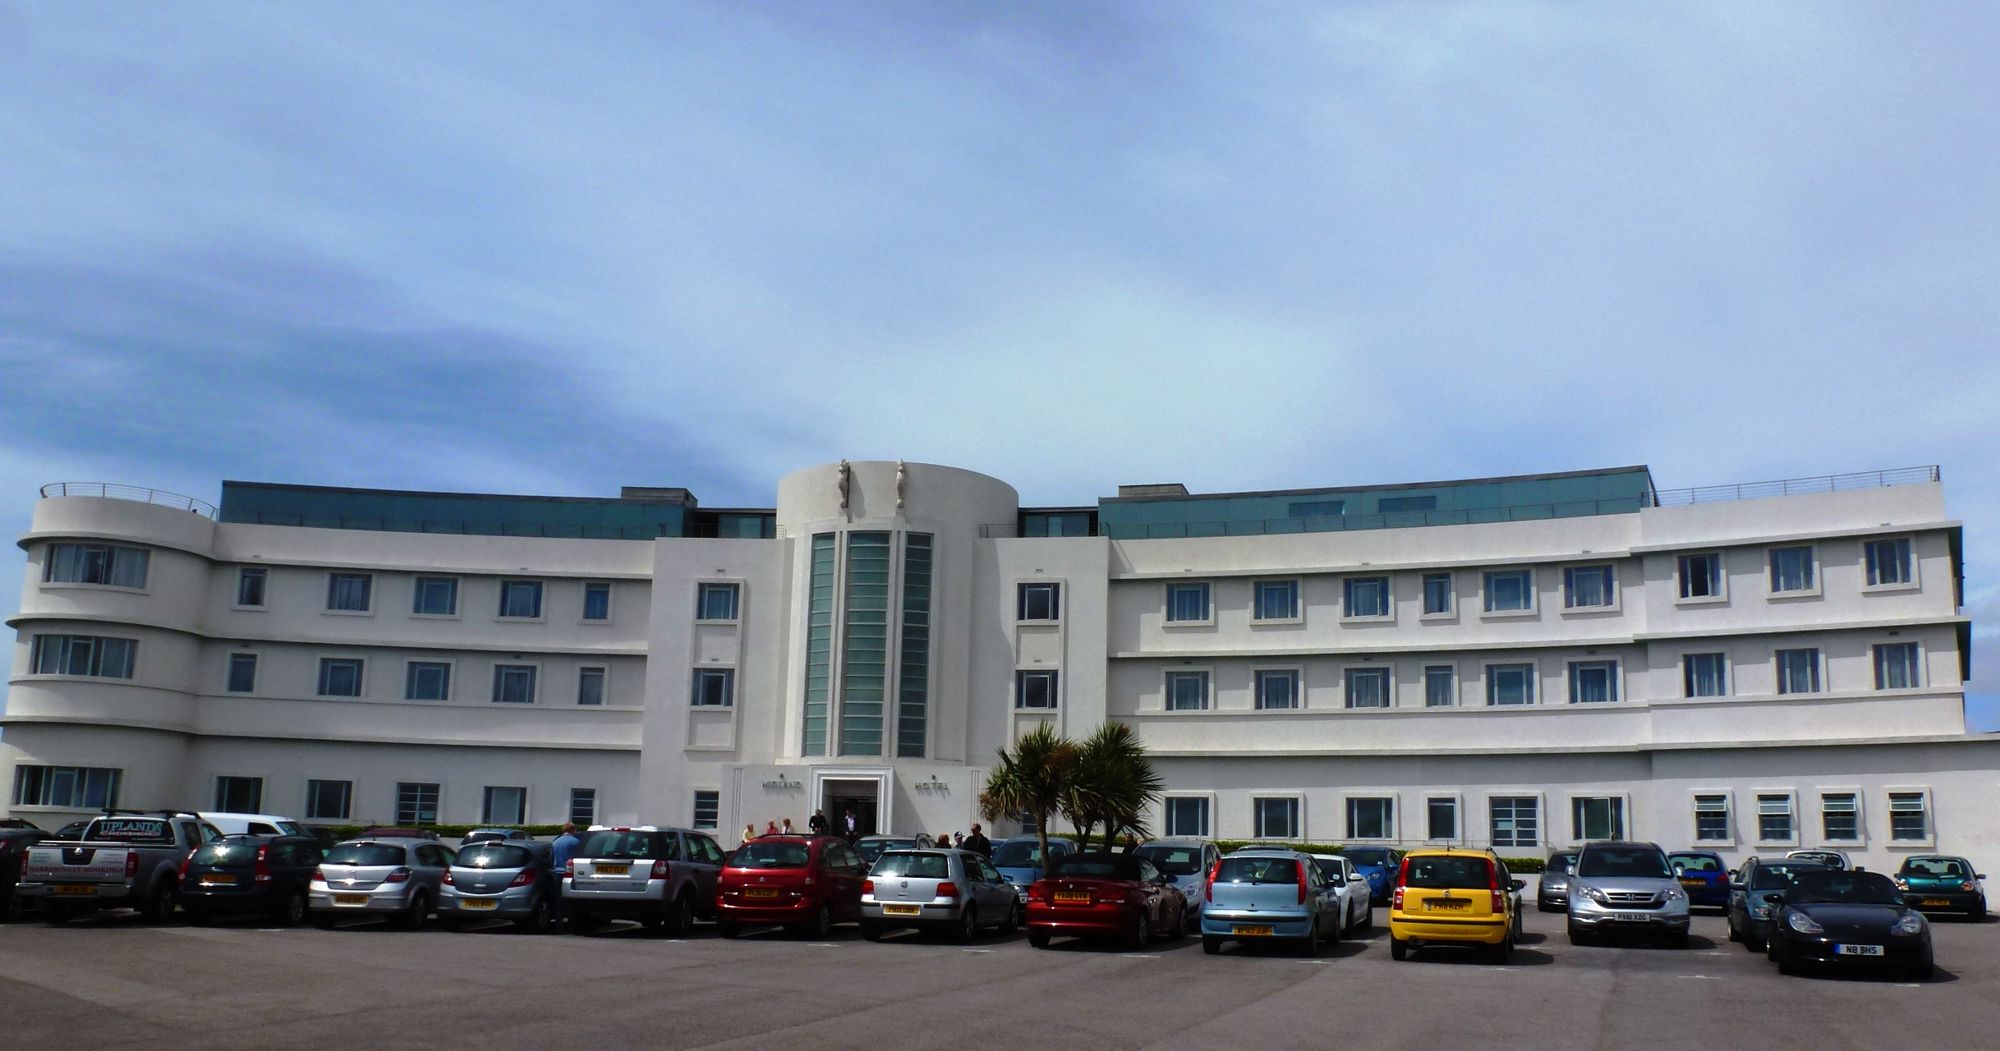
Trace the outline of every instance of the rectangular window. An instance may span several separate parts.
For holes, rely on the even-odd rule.
[[[716,830],[719,826],[719,792],[715,790],[696,790],[694,793],[692,827],[699,830]]]
[[[526,704],[533,703],[535,699],[538,669],[532,665],[499,664],[495,666],[492,699],[493,703]]]
[[[1058,620],[1060,615],[1060,585],[1056,583],[1039,582],[1019,584],[1017,590],[1017,621],[1049,622]]]
[[[1759,794],[1757,798],[1758,804],[1758,832],[1760,842],[1787,842],[1794,839],[1793,807],[1792,798],[1789,794]]]
[[[1204,710],[1208,708],[1208,694],[1209,674],[1205,672],[1193,672],[1175,671],[1166,673],[1165,679],[1166,695],[1166,710],[1173,711]]]
[[[1337,516],[1342,515],[1344,511],[1344,500],[1322,500],[1320,501],[1300,501],[1288,503],[1288,518]]]
[[[372,574],[330,573],[329,578],[326,609],[330,611],[368,612],[371,608]]]
[[[1487,702],[1488,706],[1523,705],[1533,704],[1535,700],[1535,666],[1531,664],[1497,664],[1486,666]]]
[[[1385,797],[1349,798],[1346,802],[1346,838],[1380,840],[1393,839],[1393,799]]]
[[[1533,609],[1534,596],[1532,571],[1525,569],[1484,573],[1484,610],[1490,612],[1528,611]]]
[[[1384,497],[1378,499],[1377,506],[1378,512],[1385,514],[1419,512],[1435,510],[1437,505],[1437,498],[1434,494],[1422,496]]]
[[[1533,796],[1516,797],[1492,797],[1489,801],[1490,833],[1492,846],[1533,847],[1539,844],[1539,800]]]
[[[802,754],[817,757],[827,754],[832,665],[831,656],[836,580],[837,545],[835,534],[823,533],[813,535],[811,545],[807,613],[803,695]]]
[[[1930,839],[1926,793],[1919,791],[1889,793],[1889,807],[1891,839],[1895,841],[1922,841]]]
[[[359,697],[362,691],[363,660],[353,658],[322,658],[319,663],[317,693],[321,696]]]
[[[1163,802],[1166,836],[1195,837],[1206,837],[1210,835],[1209,824],[1209,800],[1204,797],[1167,797]]]
[[[117,678],[133,678],[137,640],[108,637],[60,635],[36,635],[34,641],[32,658],[34,673],[39,674]]]
[[[696,619],[704,621],[734,621],[738,619],[739,585],[732,583],[701,583],[697,589],[697,610]]]
[[[1821,796],[1823,838],[1828,841],[1858,841],[1860,837],[1858,800],[1856,793],[1826,793]]]
[[[1820,652],[1817,648],[1778,650],[1775,654],[1777,673],[1777,690],[1779,694],[1817,693],[1821,691]]]
[[[1581,661],[1568,663],[1570,703],[1603,703],[1619,701],[1618,666],[1617,661]]]
[[[498,617],[503,618],[536,619],[542,616],[543,585],[541,581],[529,580],[503,580],[500,585]]]
[[[1261,798],[1252,799],[1254,814],[1254,837],[1261,839],[1289,839],[1299,837],[1299,799],[1293,797]]]
[[[452,577],[418,577],[414,580],[412,613],[420,615],[435,616],[456,616],[459,580]]]
[[[482,813],[482,822],[489,824],[519,825],[525,823],[526,788],[517,786],[487,786],[484,790]]]
[[[136,589],[145,588],[149,563],[149,551],[141,548],[96,544],[56,543],[51,545],[43,577],[44,582],[77,583]]]
[[[1611,607],[1615,604],[1616,594],[1615,578],[1612,565],[1582,567],[1566,567],[1564,573],[1564,608],[1578,609]]]
[[[1684,697],[1719,697],[1728,695],[1727,668],[1726,654],[1721,653],[1684,654],[1683,663]]]
[[[350,819],[352,791],[352,782],[344,780],[324,780],[312,779],[307,781],[306,792],[305,820],[333,820],[344,821]]]
[[[904,537],[901,625],[896,736],[897,757],[922,758],[927,753],[931,655],[931,615],[933,560],[933,535],[922,533],[907,533]]]
[[[119,803],[119,787],[122,773],[119,769],[23,765],[16,766],[14,804],[25,806],[45,806],[81,810],[99,810],[114,807]]]
[[[1917,688],[1922,685],[1920,670],[1918,646],[1915,642],[1877,645],[1873,647],[1875,684],[1876,689],[1896,689]]]
[[[692,704],[697,707],[733,708],[733,669],[702,668],[693,671]]]
[[[1255,708],[1263,710],[1295,709],[1299,707],[1299,673],[1294,670],[1258,670],[1253,673],[1255,692]]]
[[[892,534],[884,531],[848,532],[847,549],[838,744],[839,754],[850,756],[883,756],[887,694],[891,600]]]
[[[1058,705],[1058,672],[1050,670],[1017,671],[1015,703],[1016,709],[1055,709]]]
[[[1458,804],[1456,798],[1444,797],[1433,797],[1427,800],[1427,838],[1432,841],[1452,841],[1458,839]]]
[[[1910,538],[1894,538],[1866,542],[1864,546],[1868,586],[1909,584],[1915,581]]]
[[[1718,552],[1679,556],[1677,565],[1679,594],[1680,599],[1721,598],[1723,583],[1721,557]]]
[[[1299,618],[1298,585],[1297,580],[1268,580],[1255,582],[1253,586],[1253,617],[1257,620],[1290,620]]]
[[[1428,573],[1423,575],[1423,614],[1428,615],[1444,615],[1454,612],[1454,587],[1453,574],[1448,573]]]
[[[396,824],[400,826],[420,826],[438,823],[440,788],[439,783],[398,783],[396,799]]]
[[[216,777],[214,810],[226,813],[262,813],[262,777],[228,776]]]
[[[1806,592],[1814,590],[1817,586],[1814,550],[1810,545],[1773,548],[1769,554],[1770,589],[1773,593]]]
[[[1725,842],[1730,839],[1728,797],[1724,794],[1699,794],[1694,799],[1695,837],[1696,842]]]
[[[227,691],[235,693],[250,693],[255,691],[258,658],[256,654],[237,653],[230,655],[227,676]]]
[[[1455,678],[1455,667],[1448,665],[1428,666],[1424,669],[1425,703],[1427,707],[1448,707],[1457,705],[1457,688]]]
[[[583,610],[581,620],[591,622],[599,622],[608,621],[611,616],[611,584],[607,582],[585,582],[583,593]]]
[[[586,828],[595,823],[597,814],[597,790],[593,788],[571,788],[568,814],[568,820],[582,828]]]
[[[1171,584],[1167,588],[1167,613],[1166,618],[1168,622],[1203,622],[1210,619],[1209,606],[1210,586],[1206,583]]]
[[[1579,842],[1594,840],[1621,840],[1625,838],[1623,799],[1619,797],[1580,797],[1572,800],[1574,839]]]
[[[245,607],[261,608],[267,605],[266,592],[268,570],[261,568],[244,568],[239,570],[238,584],[235,605]]]
[[[410,661],[406,669],[406,686],[405,699],[420,701],[443,701],[449,699],[451,664],[444,662]]]
[[[1350,668],[1345,671],[1346,708],[1387,708],[1391,706],[1390,687],[1390,670],[1386,668]]]
[[[1347,578],[1344,582],[1344,616],[1351,618],[1374,617],[1387,617],[1391,614],[1390,595],[1390,579],[1384,576]]]
[[[581,706],[602,706],[605,702],[607,669],[599,666],[586,666],[579,669],[578,679],[577,704]]]

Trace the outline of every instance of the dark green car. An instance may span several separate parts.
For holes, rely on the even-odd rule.
[[[1961,912],[1974,920],[1983,919],[1987,911],[1982,881],[1985,877],[1964,856],[1914,855],[1905,860],[1895,876],[1896,886],[1904,892],[1906,905],[1924,911],[1946,911]]]

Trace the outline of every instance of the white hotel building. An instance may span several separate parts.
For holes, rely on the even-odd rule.
[[[1662,493],[1644,467],[1411,485],[1198,495],[1177,486],[1130,486],[1090,507],[1026,509],[1006,482],[946,466],[864,461],[806,468],[779,481],[775,509],[702,509],[684,489],[628,489],[617,499],[509,497],[224,483],[222,507],[116,487],[49,486],[34,511],[0,755],[10,812],[50,827],[104,805],[276,811],[323,823],[643,821],[720,829],[854,806],[866,825],[901,832],[966,829],[996,749],[1041,722],[1077,737],[1111,719],[1142,735],[1168,785],[1156,830],[1218,837],[1487,846],[1527,856],[1589,838],[1631,837],[1743,855],[1831,845],[1875,866],[1920,849],[1993,857],[2000,848],[2000,738],[1967,734],[1963,708],[1970,630],[1961,610],[1961,537],[1933,468],[1748,487]]]

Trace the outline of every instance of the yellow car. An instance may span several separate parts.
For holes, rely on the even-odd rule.
[[[1412,850],[1403,857],[1394,887],[1389,918],[1392,959],[1401,961],[1414,950],[1446,944],[1485,947],[1495,963],[1508,960],[1521,932],[1520,893],[1524,881],[1512,879],[1500,858],[1488,850],[1440,848]]]

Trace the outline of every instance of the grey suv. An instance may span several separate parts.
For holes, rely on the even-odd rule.
[[[1670,867],[1665,853],[1657,844],[1630,842],[1589,843],[1580,849],[1569,884],[1567,935],[1573,944],[1585,944],[1599,935],[1617,932],[1651,933],[1678,948],[1687,946],[1690,919],[1688,898]]]
[[[686,934],[696,917],[714,918],[718,876],[725,855],[709,835],[692,830],[647,826],[591,826],[566,871],[559,873],[566,915],[573,931],[587,933],[598,919],[620,917],[636,919],[649,930],[664,929],[675,937]]]
[[[387,916],[406,929],[420,929],[432,914],[438,901],[442,876],[455,860],[455,851],[431,840],[388,838],[343,841],[330,849],[314,874],[308,888],[309,907],[314,925],[329,928],[345,915]]]

